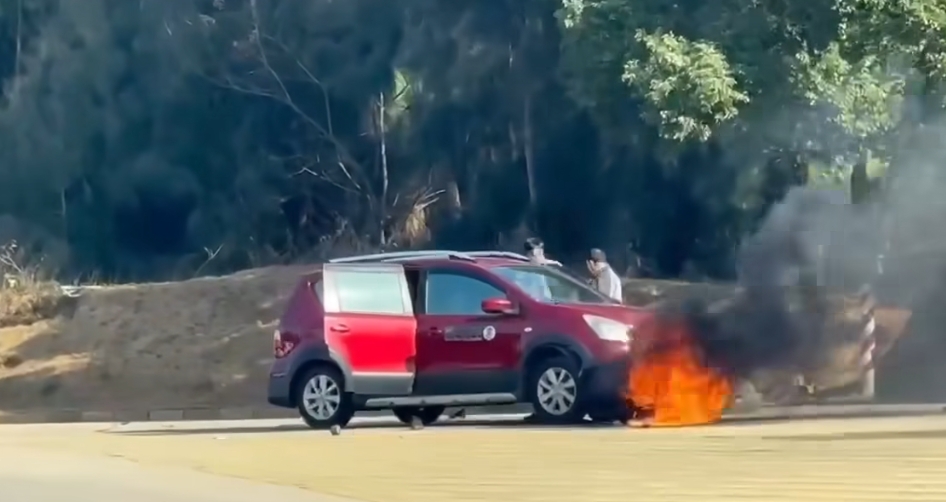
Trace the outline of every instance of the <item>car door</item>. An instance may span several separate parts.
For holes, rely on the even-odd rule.
[[[384,397],[409,395],[413,390],[417,325],[403,267],[396,264],[326,264],[324,268],[325,335],[327,343],[348,366],[349,390],[358,394]]]
[[[520,359],[521,339],[524,322],[515,314],[485,314],[481,308],[482,301],[491,298],[507,298],[507,292],[497,283],[473,273],[456,269],[435,269],[426,271],[421,280],[420,297],[423,303],[417,316],[418,326],[416,392],[423,395],[463,395],[505,393],[516,393],[518,386],[516,369]]]

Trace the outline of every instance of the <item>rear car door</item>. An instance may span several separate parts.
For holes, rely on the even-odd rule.
[[[453,269],[433,269],[426,272],[422,278],[419,298],[422,303],[418,316],[417,393],[425,395],[467,395],[517,392],[519,382],[516,369],[520,359],[522,329],[526,328],[523,320],[516,314],[501,315],[484,313],[481,308],[482,300],[494,298],[507,298],[507,293],[499,284],[469,272]]]
[[[326,264],[324,268],[323,292],[325,315],[325,333],[327,344],[346,361],[350,370],[350,390],[356,394],[375,396],[401,396],[411,394],[414,382],[416,322],[408,286],[403,267],[396,264]]]

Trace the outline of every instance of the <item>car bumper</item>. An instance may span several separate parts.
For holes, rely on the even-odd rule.
[[[289,408],[295,407],[292,399],[291,378],[286,374],[271,374],[269,378],[267,397],[269,404],[280,407]]]

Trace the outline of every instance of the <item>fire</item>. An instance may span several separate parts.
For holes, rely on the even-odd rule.
[[[683,322],[658,321],[639,332],[635,342],[634,363],[629,375],[627,400],[628,408],[635,411],[632,425],[641,426],[667,427],[710,424],[720,420],[724,409],[730,404],[733,394],[733,384],[730,379],[707,367],[704,363],[700,348]]]

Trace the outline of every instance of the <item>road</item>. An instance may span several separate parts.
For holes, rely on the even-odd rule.
[[[154,502],[265,502],[269,501],[292,502],[331,502],[332,499],[303,490],[204,474],[185,469],[146,467],[127,460],[97,456],[68,454],[18,447],[0,446],[0,498],[13,502],[95,502],[117,501]]]
[[[403,502],[465,501],[624,502],[635,500],[659,502],[834,501],[943,502],[946,498],[946,415],[937,415],[819,419],[738,421],[707,428],[637,431],[619,427],[543,428],[521,426],[518,417],[477,417],[477,421],[413,431],[376,419],[359,420],[357,426],[337,437],[300,428],[294,421],[207,422],[36,426],[0,426],[0,492],[2,499],[17,502],[85,502],[123,499],[144,502],[328,502],[336,501]]]

